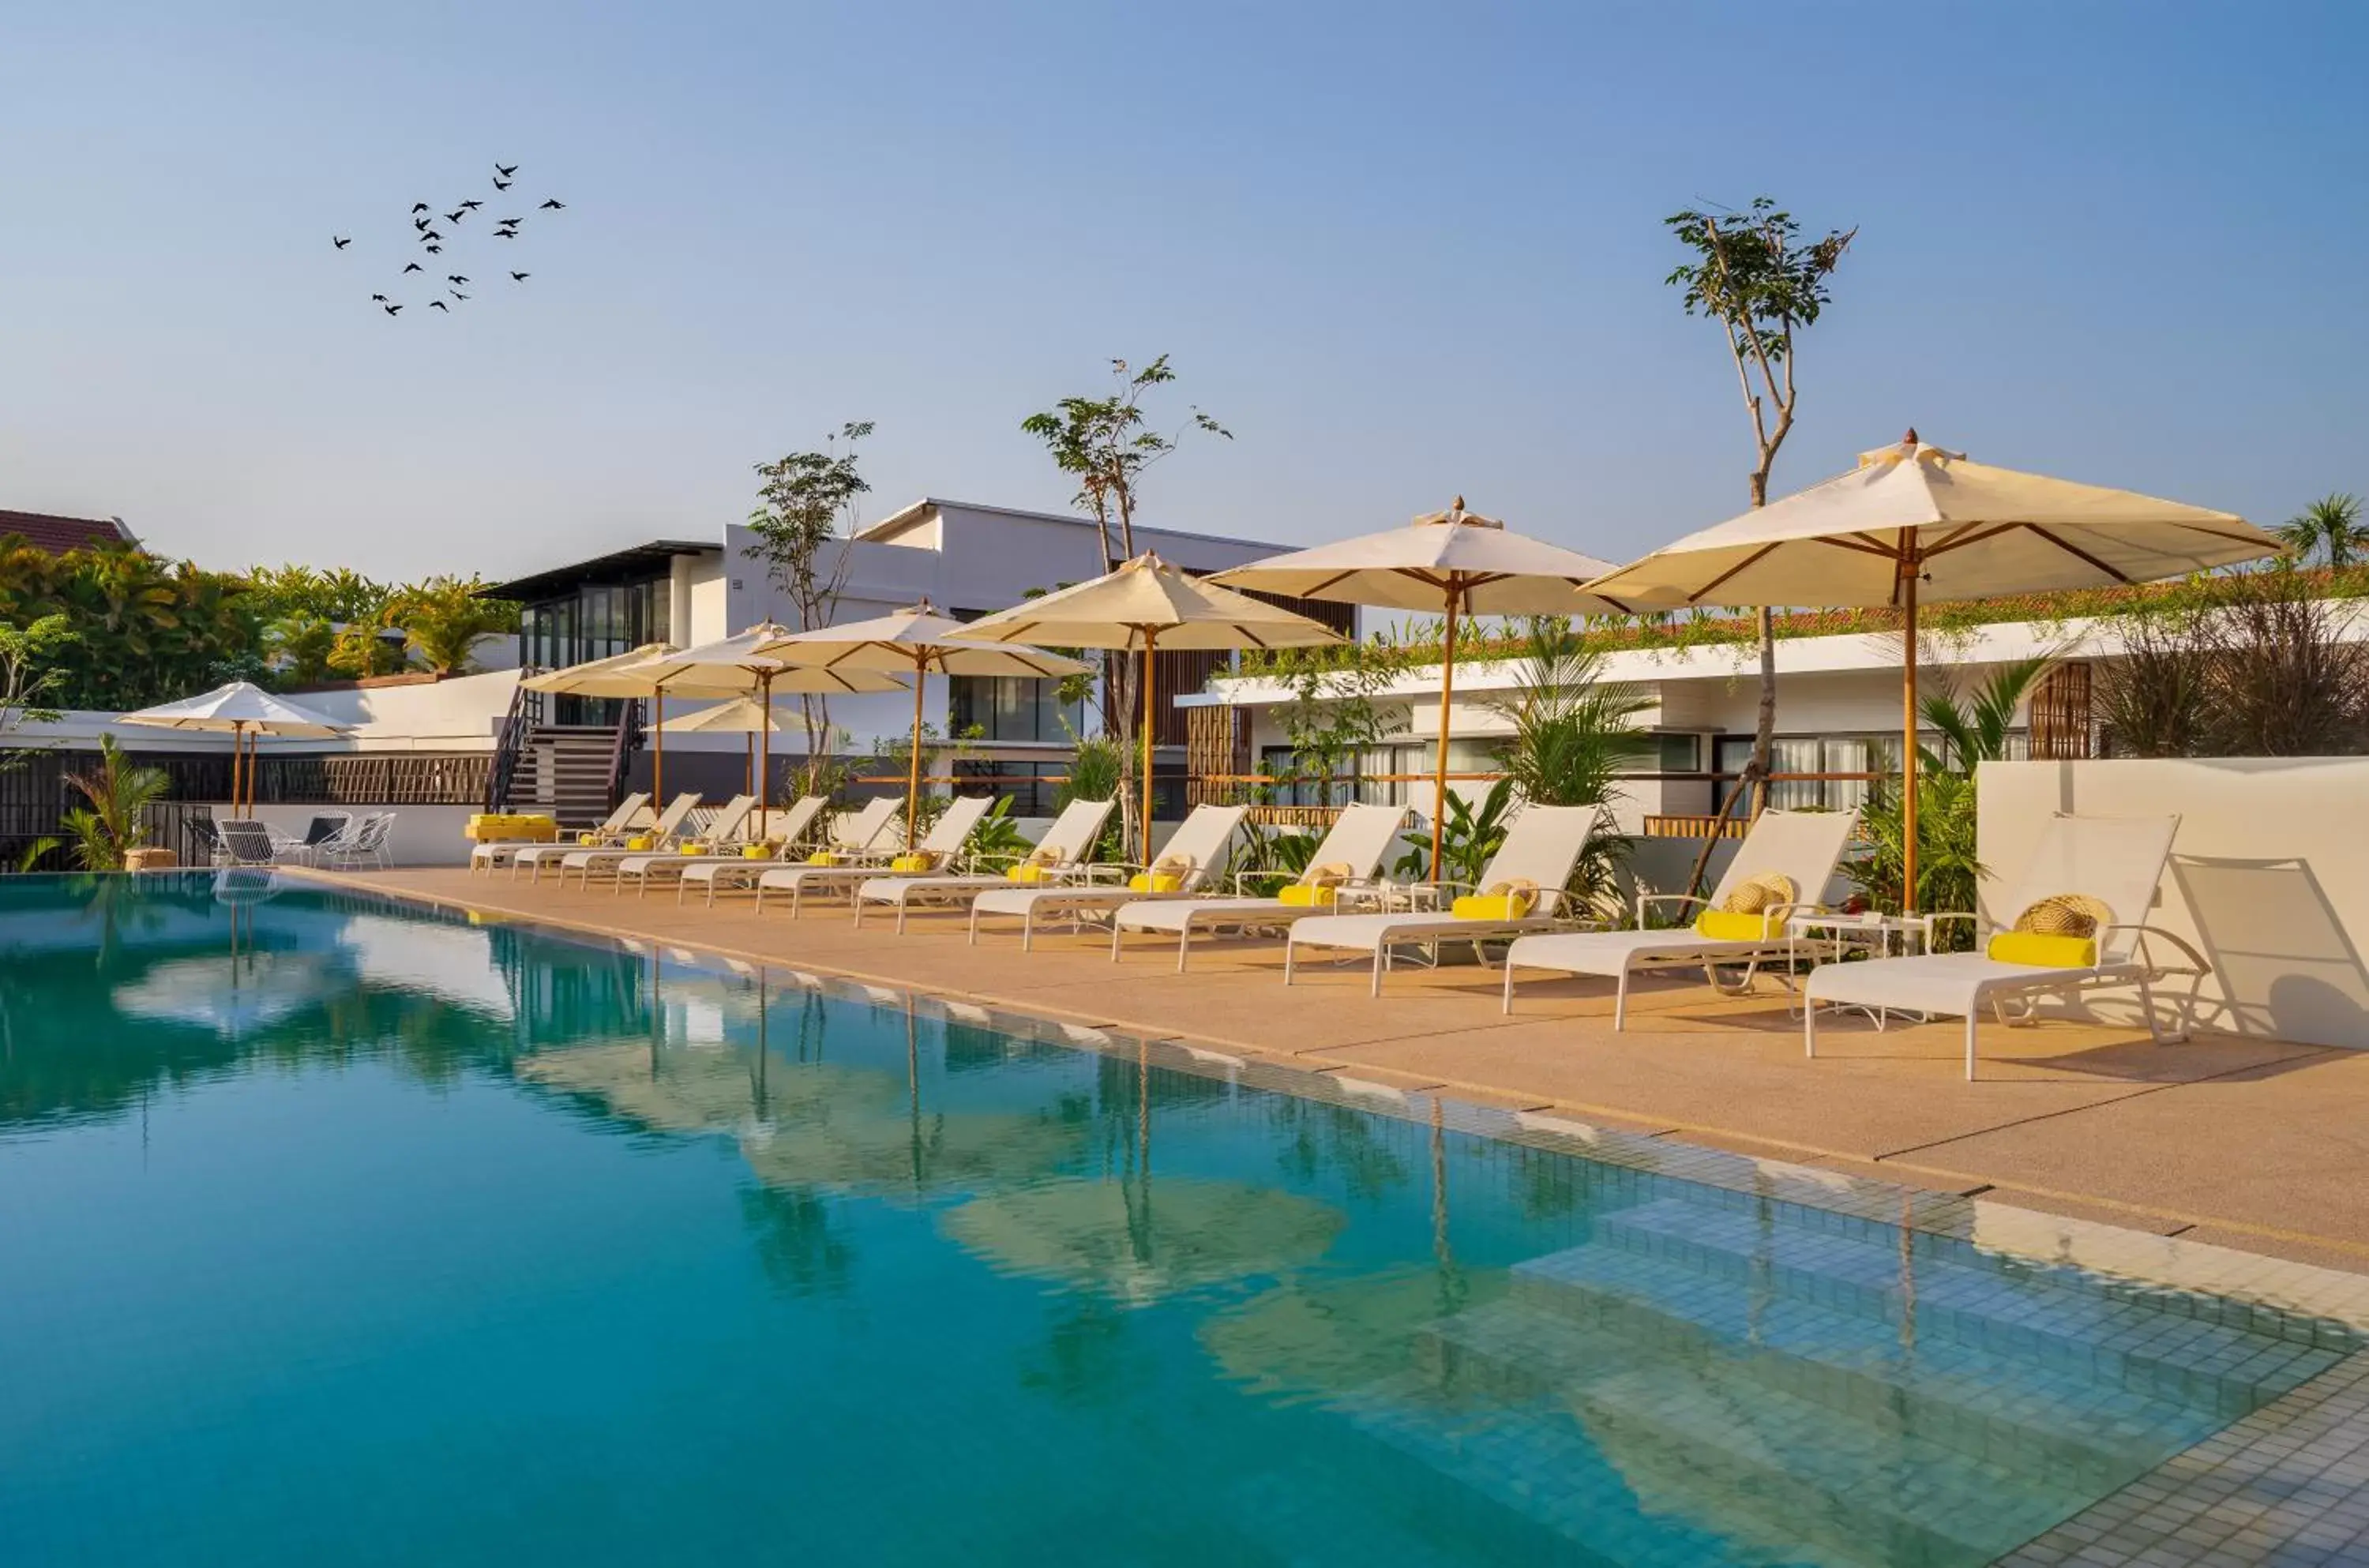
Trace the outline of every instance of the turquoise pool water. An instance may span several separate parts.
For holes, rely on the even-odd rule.
[[[2238,1313],[1931,1237],[1456,1129],[1418,1102],[1376,1108],[1264,1089],[1224,1063],[677,955],[630,950],[269,881],[198,876],[141,879],[0,878],[0,1562],[32,1564],[1024,1563],[1975,1563],[2018,1543],[2335,1360],[2343,1336],[2237,1324]]]

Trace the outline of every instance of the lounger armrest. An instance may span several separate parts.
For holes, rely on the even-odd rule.
[[[1647,930],[1648,906],[1665,903],[1709,907],[1709,900],[1702,897],[1691,894],[1665,893],[1640,893],[1637,898],[1637,930]]]

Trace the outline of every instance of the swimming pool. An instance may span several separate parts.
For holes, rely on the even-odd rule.
[[[1021,1563],[1977,1563],[2020,1543],[2357,1348],[2350,1330],[2107,1277],[1758,1191],[1679,1180],[1541,1124],[1246,1067],[1219,1057],[678,952],[640,950],[247,875],[0,879],[0,1558],[14,1564]]]

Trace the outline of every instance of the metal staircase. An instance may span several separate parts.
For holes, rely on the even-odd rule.
[[[487,779],[486,811],[546,811],[564,827],[589,827],[606,818],[621,795],[631,756],[642,741],[636,704],[624,704],[615,723],[595,725],[550,723],[544,694],[519,689],[506,715]]]

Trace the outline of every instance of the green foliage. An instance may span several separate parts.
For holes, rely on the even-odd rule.
[[[1028,853],[1031,844],[1011,818],[1012,796],[998,796],[974,827],[966,843],[966,853],[976,859],[1001,862],[1020,860]]]
[[[1814,325],[1830,299],[1828,280],[1858,231],[1832,231],[1816,241],[1802,245],[1799,222],[1761,195],[1742,212],[1680,212],[1665,220],[1665,227],[1697,258],[1674,269],[1665,281],[1682,290],[1685,311],[1718,321],[1729,335],[1730,346],[1739,362],[1766,370],[1790,359],[1793,328]]]
[[[91,772],[66,774],[66,783],[87,803],[66,812],[61,821],[72,840],[78,863],[87,870],[121,870],[127,852],[145,842],[144,812],[170,793],[168,776],[161,770],[129,763],[111,736],[101,735],[99,765]]]
[[[2317,500],[2278,530],[2279,535],[2298,562],[2322,564],[2336,569],[2346,568],[2369,551],[2369,529],[2362,524],[2362,499],[2349,493],[2334,493]]]
[[[330,658],[338,639],[338,624],[325,616],[307,611],[292,611],[270,620],[263,628],[263,643],[284,681],[294,688],[315,685],[331,679]]]
[[[1085,739],[1071,734],[1074,751],[1066,780],[1057,790],[1056,806],[1062,808],[1075,800],[1110,800],[1123,797],[1140,753],[1136,738],[1104,736]],[[1125,858],[1125,845],[1130,841],[1122,821],[1116,816],[1107,821],[1091,858],[1113,864]]]
[[[53,680],[41,700],[52,707],[122,710],[188,694],[203,687],[216,669],[254,654],[257,630],[245,602],[248,586],[243,577],[204,571],[189,562],[171,564],[132,546],[75,551],[55,555],[22,544],[0,541],[0,623],[26,628],[52,615],[63,616],[77,635],[74,643],[54,648]]]
[[[815,630],[831,624],[851,559],[849,549],[862,498],[871,489],[860,472],[854,445],[875,431],[872,420],[844,423],[819,451],[797,452],[755,467],[760,479],[759,505],[747,519],[754,538],[743,554],[765,566],[770,578],[789,599],[796,630]],[[811,778],[818,773],[814,761],[829,749],[823,742],[834,734],[827,695],[801,692],[799,702]]]
[[[423,668],[441,676],[469,674],[474,647],[480,638],[519,629],[520,607],[515,602],[481,597],[486,582],[478,576],[441,575],[398,589],[385,611],[389,621],[403,630],[409,653]]]
[[[1026,417],[1020,429],[1041,442],[1060,470],[1078,483],[1074,504],[1096,520],[1104,569],[1136,554],[1132,530],[1137,486],[1144,470],[1174,452],[1184,430],[1195,429],[1231,440],[1230,431],[1196,407],[1189,407],[1185,424],[1173,436],[1148,429],[1142,401],[1147,393],[1177,379],[1165,353],[1136,371],[1124,359],[1111,361],[1116,390],[1103,398],[1062,397],[1053,408]]]
[[[1441,880],[1471,886],[1477,885],[1489,860],[1505,841],[1514,804],[1513,780],[1502,777],[1493,784],[1477,807],[1458,793],[1449,793],[1441,837]],[[1412,830],[1402,838],[1408,849],[1392,866],[1393,875],[1405,881],[1433,880],[1430,861],[1430,835],[1428,830]]]
[[[392,601],[366,618],[344,624],[333,642],[326,660],[331,670],[349,679],[362,679],[400,673],[409,666],[406,640],[395,620]]]
[[[375,619],[397,590],[349,568],[319,569],[292,562],[277,567],[258,567],[246,573],[248,608],[259,622],[267,624],[284,617],[315,618],[338,624]]]
[[[2008,753],[2008,732],[2018,709],[2053,664],[2047,658],[2032,658],[1993,670],[1968,696],[1944,691],[1924,696],[1919,716],[1942,738],[1939,750],[1919,745],[1918,756],[1917,908],[1921,910],[1973,910],[1982,867],[1977,857],[1975,770],[1984,761],[2003,760]],[[1904,908],[1906,827],[1899,778],[1895,775],[1872,785],[1861,814],[1861,831],[1871,846],[1868,853],[1843,864],[1843,873],[1875,908],[1894,913]],[[1941,939],[1963,941],[1971,935],[1962,925],[1946,924],[1939,930]]]
[[[1635,727],[1635,717],[1652,704],[1637,688],[1601,680],[1603,654],[1591,649],[1565,619],[1548,617],[1529,621],[1514,698],[1492,704],[1514,722],[1514,736],[1498,749],[1499,761],[1522,799],[1549,807],[1606,805],[1619,794],[1617,780],[1624,766],[1650,753],[1654,740]]]
[[[1352,645],[1356,651],[1342,663],[1327,666],[1308,662],[1293,666],[1286,676],[1292,698],[1273,712],[1291,748],[1293,774],[1318,782],[1317,802],[1336,805],[1334,781],[1353,774],[1360,753],[1405,727],[1404,705],[1376,701],[1406,667],[1402,651],[1392,644],[1378,643]]]
[[[19,875],[30,874],[40,869],[41,862],[63,845],[63,840],[53,836],[41,836],[31,841],[20,854],[13,870]]]
[[[2093,710],[2115,754],[2140,758],[2187,757],[2202,750],[2211,686],[2211,661],[2204,645],[2207,613],[2192,603],[2145,604],[2116,619],[2122,654],[2100,665],[2093,686]]]
[[[24,625],[0,624],[0,738],[26,724],[50,722],[60,716],[57,709],[48,704],[48,698],[63,683],[64,672],[58,664],[62,655],[80,639],[65,616],[52,612]]]

